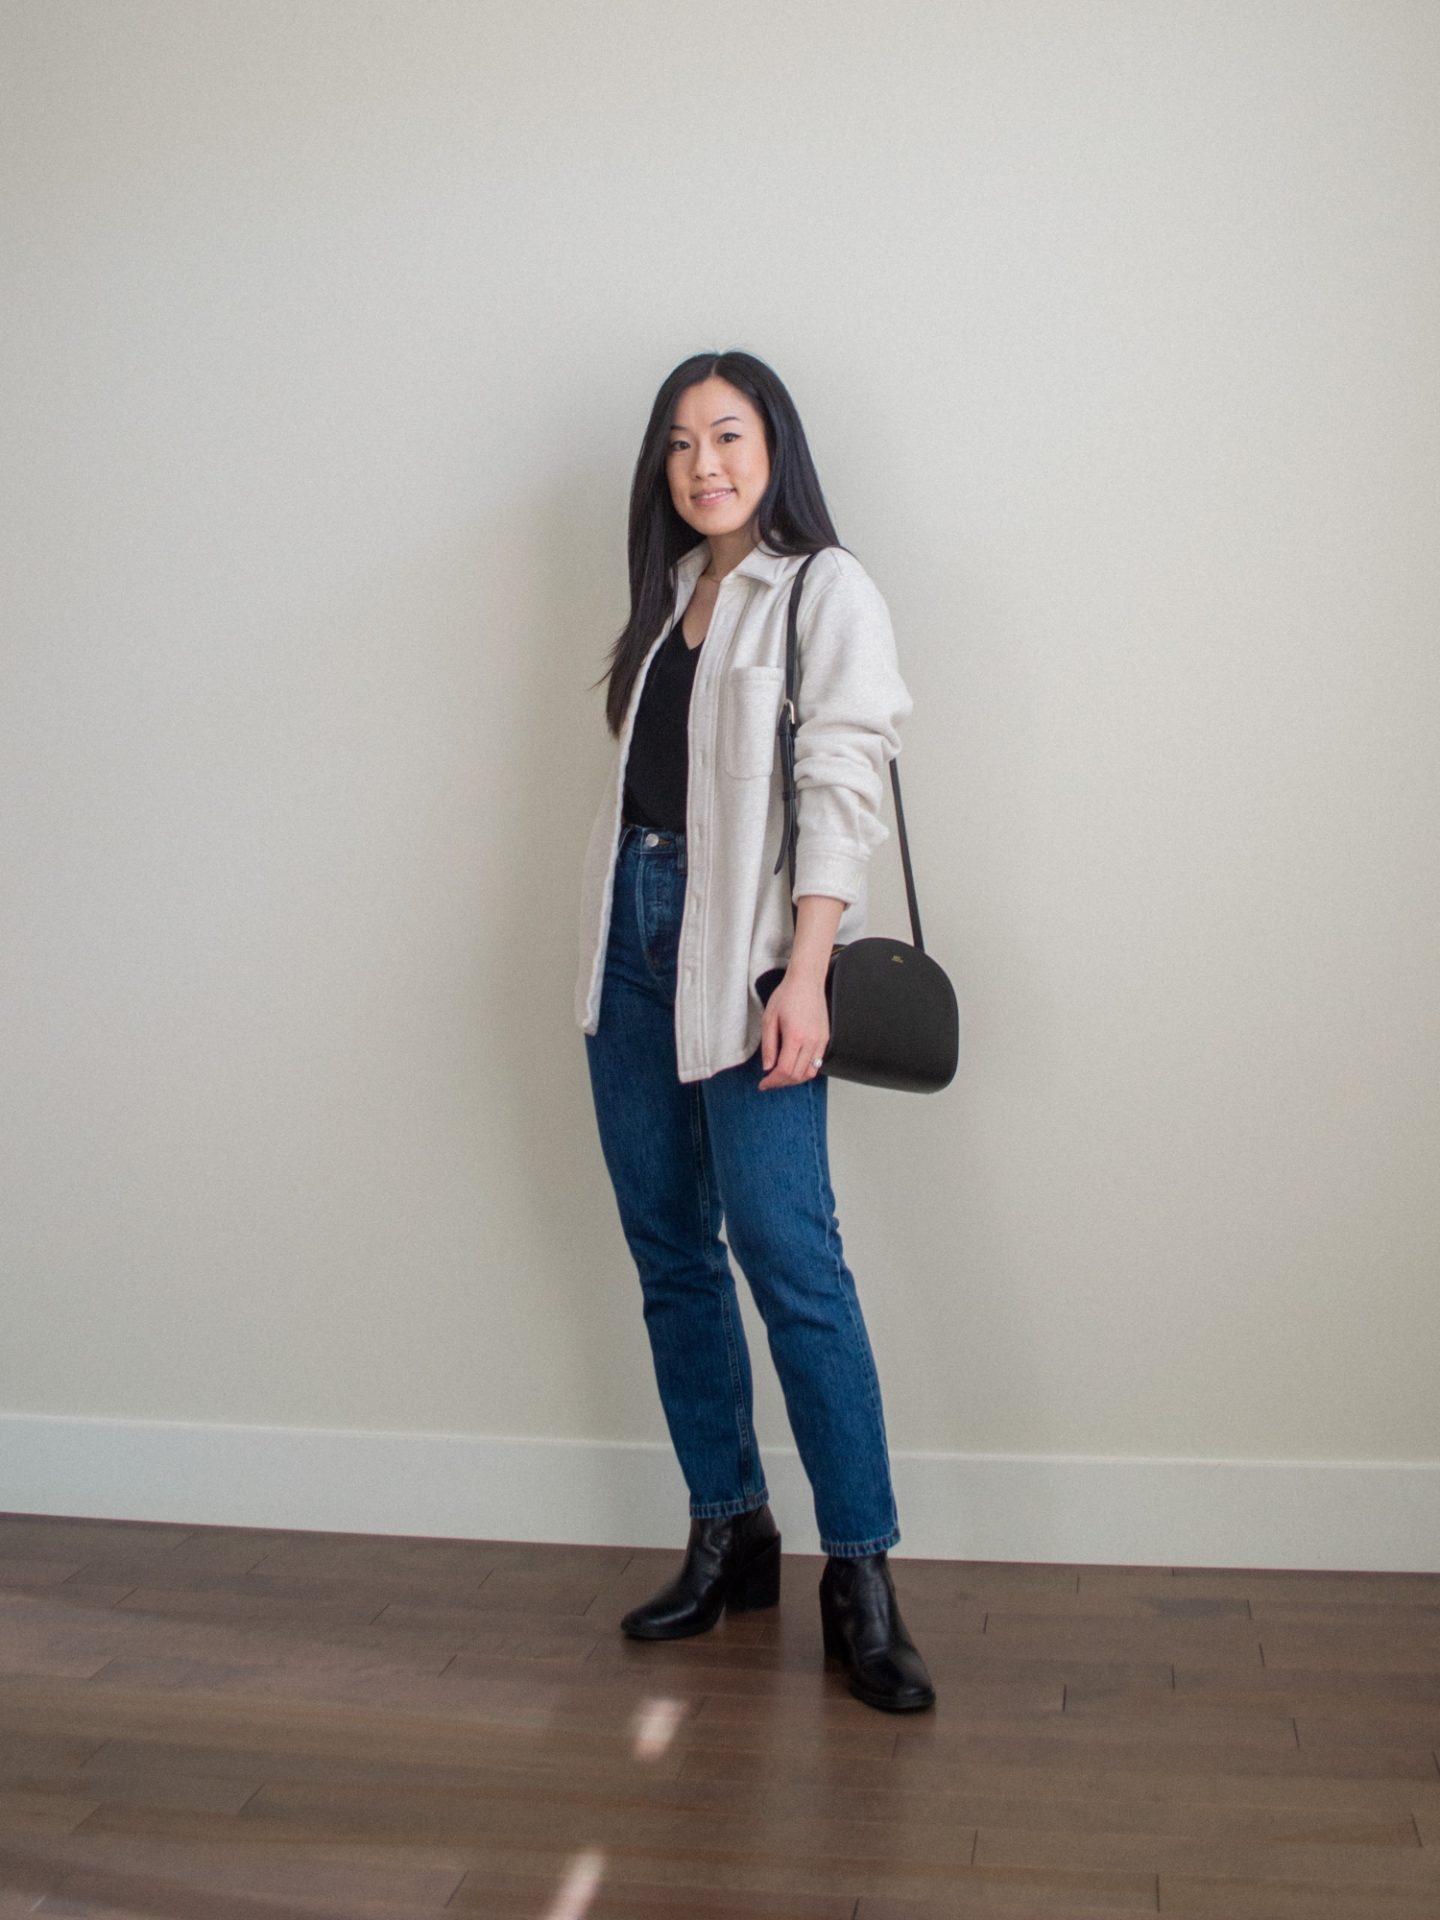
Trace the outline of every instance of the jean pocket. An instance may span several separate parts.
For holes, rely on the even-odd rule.
[[[784,685],[784,668],[762,665],[730,669],[726,674],[721,697],[721,764],[726,773],[735,778],[753,778],[767,775],[775,764],[777,748],[776,731]]]

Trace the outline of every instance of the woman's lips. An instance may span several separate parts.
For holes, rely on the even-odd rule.
[[[720,500],[731,496],[735,491],[732,487],[707,494],[697,495],[695,504],[703,506],[716,503]]]

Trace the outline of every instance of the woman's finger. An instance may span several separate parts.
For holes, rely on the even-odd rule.
[[[810,1062],[815,1053],[814,1043],[801,1033],[792,1037],[782,1057],[784,1069],[792,1081],[797,1083],[805,1078]]]
[[[777,1014],[767,1009],[762,1024],[761,1049],[762,1066],[766,1072],[772,1071],[779,1049],[779,1023]]]

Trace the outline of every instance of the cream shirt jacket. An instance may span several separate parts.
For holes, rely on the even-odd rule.
[[[752,985],[758,974],[789,962],[794,937],[787,862],[773,872],[785,824],[776,730],[784,691],[788,595],[804,555],[778,555],[761,543],[723,577],[696,667],[688,718],[687,881],[679,943],[674,1021],[680,1082],[701,1080],[749,1058],[759,1046],[764,1009]],[[899,727],[914,705],[900,674],[887,604],[859,561],[845,549],[828,548],[816,556],[800,593],[795,773],[798,819],[794,897],[824,893],[846,902],[834,938],[848,942],[864,930],[867,860],[890,833],[880,813],[890,760],[900,751]],[[648,668],[711,556],[703,539],[676,562],[674,606],[641,665],[590,835],[581,880],[576,1020],[586,1034],[598,1031],[628,747]]]

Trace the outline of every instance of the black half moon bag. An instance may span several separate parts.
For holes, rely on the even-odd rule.
[[[831,1029],[822,1070],[832,1077],[897,1090],[934,1093],[951,1083],[959,1061],[959,1011],[955,992],[944,970],[924,950],[896,764],[892,757],[890,768],[914,944],[886,937],[866,937],[833,946],[824,988]],[[788,604],[785,696],[776,730],[784,782],[785,828],[775,873],[788,857],[792,919],[796,913],[794,893],[798,820],[794,771],[795,703],[799,596],[813,553],[798,570]],[[764,1004],[786,974],[782,967],[760,974],[754,985]]]

